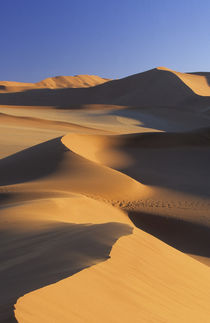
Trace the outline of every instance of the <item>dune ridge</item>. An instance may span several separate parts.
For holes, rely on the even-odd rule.
[[[51,322],[52,320],[66,322],[72,319],[77,322],[98,322],[99,317],[103,322],[126,322],[131,321],[135,323],[140,322],[164,322],[170,318],[170,322],[196,322],[201,321],[207,323],[209,319],[209,309],[208,305],[209,291],[206,287],[209,282],[209,268],[184,255],[136,228],[133,234],[122,238],[116,243],[111,252],[111,258],[107,261],[83,271],[58,283],[31,293],[27,296],[19,299],[16,305],[15,315],[22,322],[32,321],[30,322],[42,321]],[[74,295],[70,302],[65,295]],[[57,309],[52,305],[57,303]]]
[[[38,84],[49,85],[49,88],[39,88],[29,89],[22,92],[12,93],[0,93],[0,105],[21,105],[30,106],[32,101],[34,105],[47,106],[55,106],[65,108],[71,108],[75,105],[77,106],[90,104],[94,105],[101,104],[107,104],[127,106],[142,106],[147,107],[151,105],[158,107],[163,106],[169,106],[174,107],[181,106],[192,106],[205,107],[209,106],[210,100],[209,98],[210,94],[209,86],[205,76],[190,74],[179,73],[165,68],[156,68],[151,70],[116,80],[103,81],[97,84],[99,78],[86,76],[84,80],[78,76],[74,78],[76,88],[71,88],[72,80],[66,82],[66,77],[52,78],[44,81]],[[85,88],[86,78],[91,80],[91,87]],[[78,87],[81,81],[83,83],[82,88]],[[55,88],[54,84],[57,84]]]
[[[96,75],[77,75],[73,76],[59,76],[48,78],[34,84],[38,87],[45,88],[49,88],[53,89],[58,88],[81,88],[95,86],[106,82],[110,80],[111,79],[102,78]]]
[[[209,73],[202,72],[186,73],[182,73],[175,71],[169,69],[164,67],[160,67],[157,69],[161,70],[168,71],[175,74],[177,76],[195,93],[198,95],[203,96],[210,96],[210,90],[209,77]]]
[[[94,86],[109,81],[109,79],[98,77],[100,76],[94,75],[76,75],[74,76],[60,76],[50,77],[43,80],[39,82],[33,83],[18,82],[6,81],[0,81],[0,93],[7,92],[19,92],[24,91],[28,89],[33,89],[44,88],[48,89],[71,88],[82,88]]]

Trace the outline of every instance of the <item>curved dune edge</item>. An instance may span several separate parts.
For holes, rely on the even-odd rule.
[[[85,270],[71,277],[50,286],[38,290],[19,298],[15,306],[15,316],[20,323],[31,322],[85,322],[89,323],[100,322],[126,323],[130,321],[134,323],[143,322],[163,322],[168,321],[176,323],[181,322],[209,322],[210,312],[209,308],[210,286],[209,268],[181,253],[142,231],[135,229],[133,235],[121,238],[115,245],[111,252],[111,258],[107,261]]]
[[[206,179],[210,170],[209,164],[210,150],[210,128],[203,128],[194,131],[175,133],[143,133],[120,135],[96,135],[68,134],[61,139],[64,144],[73,152],[95,163],[95,165],[105,166],[126,175],[139,184],[139,193],[142,186],[141,194],[136,196],[137,200],[148,199],[154,200],[153,206],[157,208],[163,203],[163,207],[168,205],[167,212],[172,212],[168,209],[176,209],[175,212],[180,213],[177,208],[189,209],[189,211],[205,209],[208,214],[209,203],[208,200],[208,182]],[[188,215],[194,221],[204,221],[203,215],[192,216]],[[138,202],[133,203],[137,206]]]
[[[60,194],[60,197],[56,197],[37,199],[34,201],[23,201],[0,209],[0,226],[3,233],[1,238],[1,242],[4,247],[0,255],[1,263],[0,278],[1,282],[0,309],[0,321],[3,322],[12,317],[13,313],[13,305],[20,296],[70,276],[83,269],[108,259],[112,245],[122,236],[128,234],[132,234],[131,222],[122,211],[118,210],[113,207],[101,202],[96,201],[78,194]],[[12,258],[7,256],[12,254]]]
[[[1,164],[2,173],[0,178],[5,180],[4,184],[11,184],[3,188],[1,196],[5,204],[34,200],[41,198],[52,197],[70,193],[78,193],[91,198],[109,203],[126,211],[136,226],[141,228],[180,250],[195,257],[205,263],[209,262],[209,253],[207,249],[210,240],[208,230],[209,203],[197,197],[162,188],[143,184],[128,175],[136,169],[131,164],[143,159],[143,154],[139,149],[145,146],[148,152],[157,142],[160,149],[168,149],[168,143],[175,148],[180,146],[201,144],[205,146],[208,141],[209,130],[205,129],[183,134],[154,133],[112,136],[97,135],[83,135],[71,134],[49,141],[13,156],[5,160],[5,171]],[[110,167],[125,168],[125,174]],[[159,220],[159,230],[155,230],[155,225],[151,225]],[[127,154],[127,147],[132,147],[133,153]],[[10,176],[4,179],[5,173]],[[177,235],[178,230],[182,235]],[[15,181],[20,184],[15,185]],[[173,229],[176,224],[176,230]],[[171,233],[169,238],[169,229]]]
[[[64,145],[72,151],[91,161],[115,168],[127,167],[133,164],[132,155],[125,151],[128,148],[137,150],[141,148],[146,149],[171,148],[194,147],[209,147],[210,132],[210,128],[203,128],[198,130],[176,133],[169,133],[153,132],[130,134],[92,134],[94,135],[89,134],[85,135],[81,134],[67,134],[60,139]]]
[[[158,166],[158,162],[162,164],[165,160],[159,161],[156,157],[158,149],[164,160],[173,150],[178,157],[174,157],[174,163],[179,162],[179,154],[183,155],[183,146],[189,153],[187,160],[192,163],[191,170],[195,172],[197,161],[193,164],[191,158],[191,150],[203,147],[204,151],[208,151],[210,129],[197,129],[199,130],[183,133],[154,133],[122,135],[117,136],[68,134],[61,139],[62,143],[72,151],[89,160],[95,163],[95,167],[105,165],[110,169],[117,169],[120,175],[126,174],[130,179],[137,178],[138,185],[131,187],[129,183],[125,184],[127,189],[130,194],[130,198],[121,187],[120,190],[121,196],[116,196],[116,191],[108,196],[100,187],[101,196],[96,194],[90,188],[88,194],[92,197],[98,199],[102,199],[127,211],[134,224],[162,240],[181,251],[194,256],[195,258],[204,263],[209,263],[209,257],[208,246],[210,242],[209,235],[209,202],[199,196],[199,191],[204,185],[203,180],[197,181],[198,184],[196,188],[197,195],[187,192],[180,193],[180,181],[182,185],[179,172],[177,176],[179,186],[169,189],[164,189],[164,175],[167,171],[167,160],[165,167],[160,168],[160,174],[157,173],[159,186],[142,185],[138,178],[143,172],[154,179],[154,173],[153,168]],[[140,166],[145,154],[152,153],[154,148],[154,152],[151,167],[147,166],[150,162],[142,164],[142,171]],[[183,184],[190,179],[184,178],[184,174],[190,171],[190,165],[185,163],[183,158],[183,172],[181,173],[182,165],[178,166],[183,179]],[[176,167],[172,167],[170,173],[176,172]],[[110,191],[115,186],[114,182],[110,187]],[[196,175],[191,174],[192,179],[197,178]],[[155,230],[155,225],[159,225],[159,229]],[[208,154],[205,158],[208,164]],[[176,233],[180,231],[180,236]],[[162,181],[158,179],[162,177]]]
[[[201,75],[187,73],[183,73],[175,71],[165,67],[158,67],[157,69],[159,70],[168,71],[174,74],[184,83],[196,94],[200,96],[210,96],[210,85],[209,85],[206,77]]]
[[[68,147],[62,142],[62,138],[56,138],[25,150],[1,160],[0,163],[0,185],[6,187],[8,191],[13,190],[18,192],[31,191],[57,191],[81,193],[81,194],[103,198],[110,200],[135,200],[141,195],[150,194],[150,189],[126,175],[118,171],[103,165],[98,164],[70,151]]]
[[[10,111],[5,111],[8,113],[0,112],[0,121],[1,125],[0,134],[1,141],[0,158],[7,157],[24,149],[26,149],[42,142],[52,139],[56,137],[65,135],[67,133],[72,133],[76,132],[84,134],[106,134],[110,131],[101,129],[96,127],[94,128],[83,125],[80,125],[79,120],[75,120],[75,123],[62,121],[50,120],[45,119],[36,117],[20,115],[14,115],[10,114]]]
[[[72,151],[77,154],[89,160],[98,164],[112,168],[119,168],[120,166],[124,166],[132,164],[132,159],[124,152],[119,150],[120,146],[125,142],[127,138],[131,137],[128,135],[113,135],[115,136],[109,135],[87,135],[83,136],[82,134],[68,134],[63,136],[61,140],[64,145]],[[140,138],[142,134],[135,135]]]

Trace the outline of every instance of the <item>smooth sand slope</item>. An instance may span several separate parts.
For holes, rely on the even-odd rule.
[[[0,157],[0,228],[1,232],[0,257],[0,278],[1,284],[0,307],[0,322],[155,322],[209,322],[210,280],[210,251],[210,202],[209,165],[210,149],[208,73],[186,74],[160,68],[114,81],[88,76],[49,78],[35,85],[4,84],[0,96]]]
[[[108,132],[98,129],[93,129],[84,125],[83,126],[77,123],[73,123],[62,121],[53,120],[38,118],[31,116],[21,115],[19,116],[5,113],[5,108],[2,108],[3,113],[0,112],[0,124],[1,122],[0,133],[1,146],[0,153],[0,158],[6,157],[12,154],[35,145],[62,135],[66,133],[73,132],[77,132],[85,134],[92,133],[96,134],[99,133],[106,133]]]
[[[27,296],[19,299],[16,306],[16,317],[21,322],[36,321],[50,322],[55,321],[68,322],[72,320],[76,322],[156,322],[200,322],[209,322],[209,310],[208,301],[210,296],[207,288],[209,284],[209,269],[184,255],[171,248],[141,231],[134,230],[133,234],[119,239],[112,249],[111,258],[106,262],[98,264],[58,283],[31,293]]]

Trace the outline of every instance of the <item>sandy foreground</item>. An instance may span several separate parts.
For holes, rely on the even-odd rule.
[[[109,80],[94,76],[57,77],[47,79],[38,83],[0,82],[0,229],[1,233],[0,256],[0,322],[85,322],[89,323],[108,322],[114,323],[141,322],[199,322],[210,323],[210,162],[210,73],[178,73],[162,67],[117,80]]]

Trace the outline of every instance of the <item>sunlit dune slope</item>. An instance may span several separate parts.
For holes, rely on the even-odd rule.
[[[43,80],[39,82],[35,83],[14,82],[10,81],[0,81],[0,93],[3,92],[18,92],[25,91],[28,89],[46,88],[47,89],[70,88],[81,88],[95,86],[99,84],[101,84],[108,81],[109,79],[98,77],[100,76],[92,75],[78,75],[74,76],[62,76],[50,77]]]
[[[112,136],[97,136],[73,134],[69,134],[62,139],[65,145],[75,152],[88,159],[119,170],[140,182],[147,185],[160,186],[176,190],[187,193],[191,193],[196,195],[207,196],[210,189],[209,183],[207,180],[210,169],[209,167],[210,149],[210,128],[205,128],[199,130],[183,133],[147,133]]]
[[[98,199],[108,201],[114,205],[118,205],[127,211],[134,224],[138,227],[143,228],[173,246],[189,254],[206,258],[210,257],[208,249],[209,239],[209,206],[208,201],[204,201],[210,188],[208,181],[210,148],[209,143],[209,129],[202,129],[197,131],[182,133],[148,133],[113,136],[114,135],[93,135],[69,134],[61,138],[54,139],[0,160],[0,185],[6,188],[6,193],[1,196],[6,204],[20,200],[36,199],[40,195],[49,196],[49,192],[75,192]]]
[[[111,149],[114,150],[126,148],[132,148],[137,150],[140,148],[157,148],[167,148],[190,147],[210,147],[210,128],[202,128],[197,130],[192,131],[175,133],[155,132],[137,133],[133,134],[119,135],[92,135],[72,134],[68,134],[62,138],[62,142],[70,149],[75,152],[89,159],[94,161],[101,162],[110,166],[106,161],[105,155],[111,154]],[[114,155],[113,158],[109,158],[115,162],[115,158],[116,158]],[[126,152],[129,154],[129,151]]]
[[[13,93],[1,93],[0,98],[0,105],[27,105],[54,106],[68,108],[76,106],[91,104],[100,104],[130,106],[142,106],[147,107],[153,105],[157,107],[165,106],[176,107],[181,105],[186,106],[193,106],[204,107],[209,106],[210,101],[209,94],[209,86],[205,76],[190,74],[179,73],[163,68],[157,68],[145,72],[129,76],[121,79],[109,81],[102,79],[99,85],[98,77],[96,80],[91,77],[91,84],[88,76],[84,78],[75,77],[74,81],[76,85],[72,85],[72,79],[67,83],[65,77],[61,77],[57,79],[49,79],[44,81],[48,88],[34,88],[34,90],[27,90],[23,92]],[[86,78],[88,84],[92,85],[97,85],[86,88]],[[76,89],[69,87],[77,87],[81,87]]]
[[[126,209],[130,217],[137,227],[141,228],[180,250],[197,257],[202,256],[205,263],[209,262],[210,253],[208,248],[210,241],[210,220],[208,195],[210,191],[210,187],[208,177],[209,172],[210,144],[209,142],[210,134],[209,128],[183,133],[147,133],[123,135],[115,136],[111,135],[107,136],[103,135],[98,136],[73,134],[66,135],[62,140],[66,146],[76,153],[98,164],[111,167],[129,176],[145,186],[141,193],[135,197],[137,200],[130,203],[122,202],[123,209]]]
[[[29,89],[33,87],[33,83],[18,82],[8,81],[0,81],[0,93],[5,92],[16,92],[23,91],[27,89]]]
[[[168,71],[174,74],[180,78],[192,91],[198,95],[203,96],[210,96],[210,81],[209,83],[210,77],[210,73],[206,72],[188,73],[182,73],[171,70],[164,67],[159,67],[158,70]]]
[[[1,227],[4,233],[0,253],[2,268],[0,272],[1,282],[1,301],[0,318],[5,319],[13,316],[13,304],[15,303],[15,316],[19,322],[84,322],[119,322],[126,322],[131,319],[135,322],[162,322],[170,318],[171,322],[201,321],[207,323],[209,315],[209,293],[210,287],[209,268],[188,257],[138,229],[133,229],[130,221],[123,212],[104,203],[80,195],[70,194],[54,198],[38,199],[24,203],[13,204],[10,208],[0,209]],[[4,256],[13,253],[12,261]],[[6,251],[2,246],[7,245]]]
[[[67,277],[69,277],[82,270],[108,259],[113,244],[122,236],[133,233],[128,220],[123,213],[109,205],[89,199],[81,195],[69,194],[60,194],[60,197],[40,199],[14,204],[0,209],[0,219],[1,235],[0,258],[1,263],[0,272],[1,289],[0,298],[0,322],[14,322],[13,307],[19,297],[34,290],[56,282]],[[121,223],[121,219],[124,219],[124,223]]]
[[[48,78],[40,82],[34,84],[38,87],[43,88],[49,88],[53,89],[60,88],[81,88],[95,86],[106,82],[110,80],[109,79],[98,77],[100,76],[92,75],[78,75],[74,76],[60,76]]]
[[[0,113],[0,140],[1,144],[0,149],[0,158],[3,158],[22,150],[28,148],[32,146],[65,134],[70,132],[72,133],[77,132],[81,134],[95,133],[106,133],[105,131],[88,127],[73,123],[62,121],[50,120],[38,118],[27,116],[17,116],[4,113]]]
[[[88,229],[92,232],[92,241],[101,245],[101,241],[110,241],[112,235],[127,234],[131,235],[120,238],[113,247],[108,261],[86,269],[68,278],[47,287],[38,290],[19,298],[15,307],[15,315],[19,322],[91,322],[111,322],[115,323],[122,322],[177,322],[209,322],[209,311],[210,283],[209,268],[170,247],[153,237],[137,229],[128,231],[128,227],[121,227],[117,224],[107,223],[112,215],[114,221],[117,217],[123,223],[127,223],[126,217],[115,214],[110,210],[106,209],[102,212],[102,206],[97,205],[91,215],[91,203],[85,205],[80,198],[77,203],[73,200],[73,209],[67,198],[62,201],[58,199],[56,205],[52,208],[53,212],[48,211],[46,201],[42,208],[45,212],[45,217],[55,219],[54,213],[59,214],[57,220],[73,221],[81,223],[85,221],[94,221],[94,217],[105,224],[86,227],[77,234],[71,244],[67,247],[68,240],[66,234],[63,240],[63,253],[66,249],[66,257],[61,269],[62,270],[69,261],[68,257],[74,257],[74,253],[71,254],[73,243],[78,242],[77,250],[82,245],[81,239],[91,240]],[[23,207],[18,212],[23,218],[25,214],[35,213],[29,209],[34,204]],[[56,260],[57,268],[61,257],[58,255]],[[71,238],[71,227],[69,227],[69,238]],[[85,207],[82,211],[82,202]],[[46,238],[43,244],[48,243]],[[77,226],[73,229],[77,232]],[[79,259],[83,259],[83,253]],[[40,221],[40,214],[37,219]]]
[[[13,155],[0,160],[0,186],[20,184],[20,189],[40,190],[39,191],[52,189],[57,190],[70,191],[82,193],[88,195],[94,195],[102,198],[111,199],[135,199],[140,193],[143,194],[148,192],[145,187],[128,176],[106,166],[97,164],[81,156],[70,151],[64,143],[62,138],[57,138],[22,151]]]

